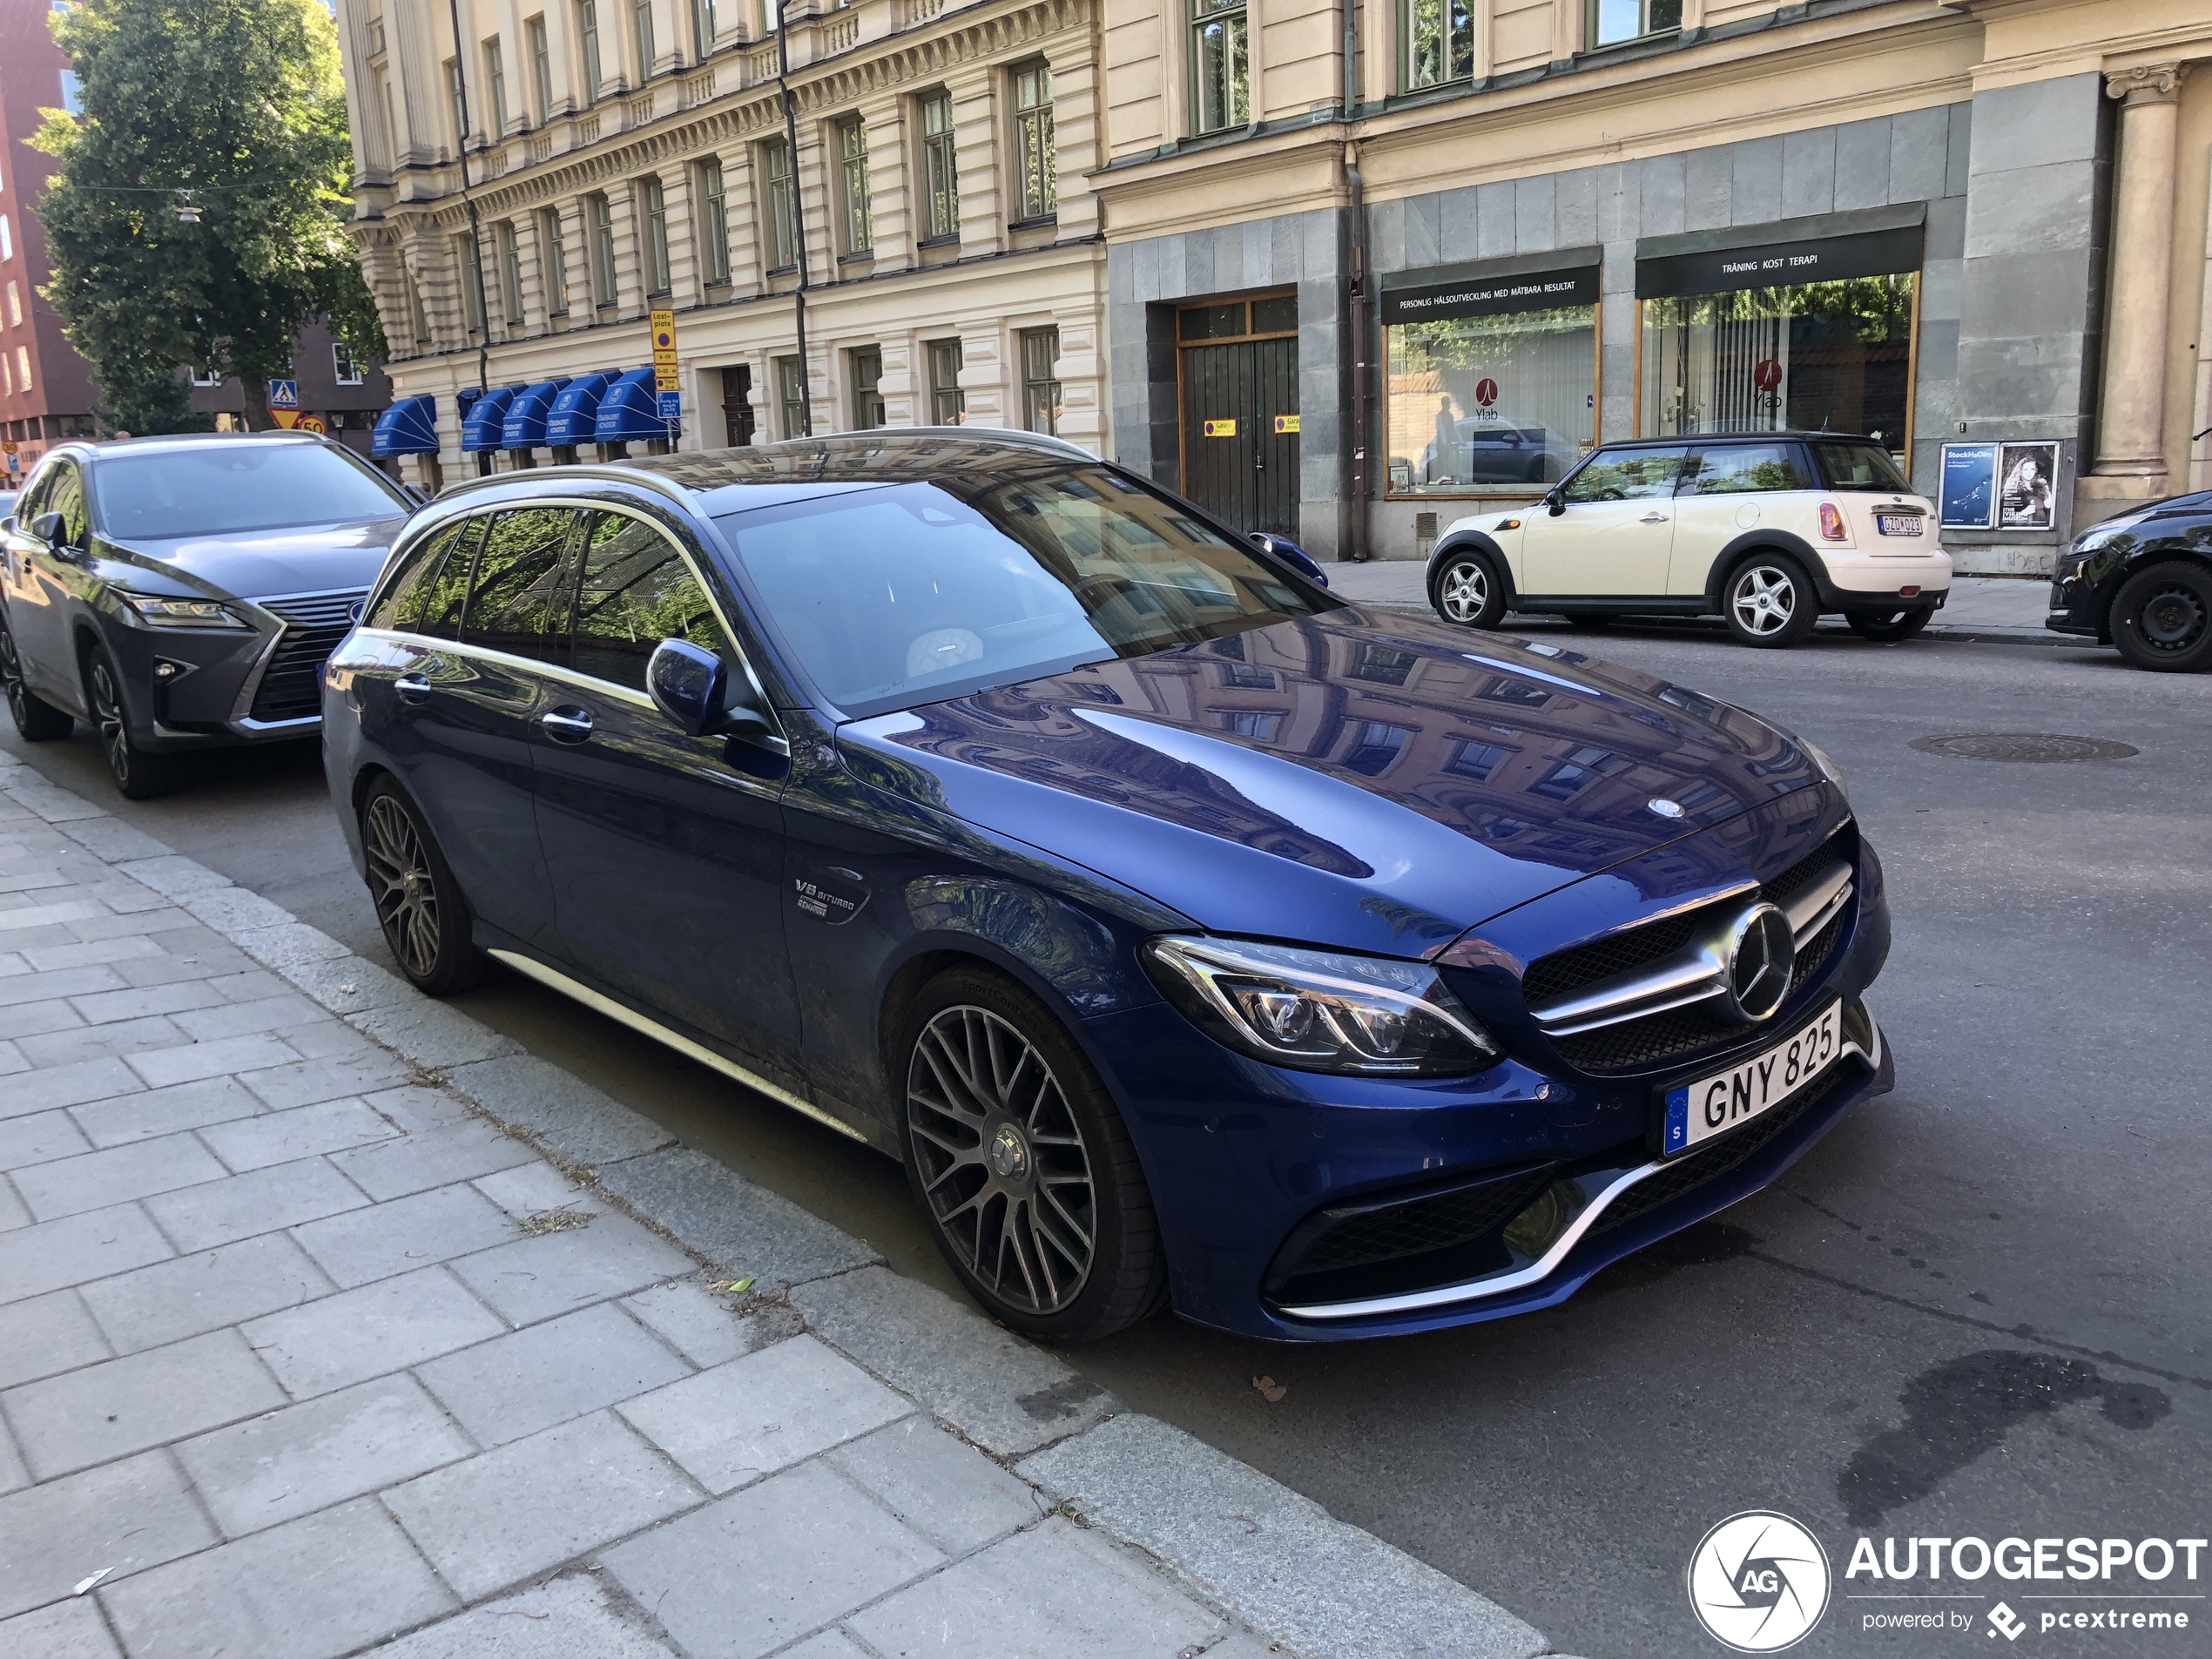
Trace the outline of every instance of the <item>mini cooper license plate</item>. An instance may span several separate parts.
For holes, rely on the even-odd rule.
[[[1878,531],[1880,535],[1919,536],[1923,534],[1922,516],[1915,514],[1892,515],[1877,513],[1876,516]]]
[[[1669,1089],[1664,1096],[1662,1157],[1672,1157],[1731,1130],[1771,1109],[1833,1063],[1842,1051],[1839,1000],[1780,1043],[1731,1069],[1703,1076]]]

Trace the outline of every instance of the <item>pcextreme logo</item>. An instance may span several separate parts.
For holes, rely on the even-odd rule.
[[[1830,1598],[1831,1570],[1824,1548],[1811,1533],[1793,1519],[1774,1512],[1754,1510],[1730,1516],[1707,1532],[1692,1555],[1687,1577],[1690,1604],[1701,1625],[1716,1640],[1738,1653],[1776,1653],[1801,1641],[1820,1620]]]

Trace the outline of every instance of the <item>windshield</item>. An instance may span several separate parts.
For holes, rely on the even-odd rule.
[[[1819,456],[1821,467],[1830,488],[1840,491],[1910,493],[1910,488],[1889,453],[1874,445],[1822,442],[1813,445]]]
[[[1117,658],[1136,657],[1337,607],[1337,603],[1195,521],[1181,508],[1103,468],[1069,468],[983,480],[880,484],[718,518],[776,627],[826,698],[855,718]]]
[[[101,454],[90,469],[103,534],[118,539],[206,536],[361,519],[403,516],[410,510],[403,499],[368,469],[327,448],[289,442],[259,442],[250,440],[132,454]]]

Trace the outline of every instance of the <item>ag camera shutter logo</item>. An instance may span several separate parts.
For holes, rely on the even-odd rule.
[[[1687,1574],[1689,1599],[1699,1623],[1717,1641],[1737,1652],[1758,1654],[1777,1652],[1796,1644],[1817,1625],[1831,1599],[1831,1569],[1822,1545],[1803,1525],[1778,1513],[1754,1510],[1730,1516],[1709,1530],[1694,1551]]]

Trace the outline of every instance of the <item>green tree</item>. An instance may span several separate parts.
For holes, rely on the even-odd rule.
[[[82,116],[49,109],[34,144],[62,164],[37,211],[46,227],[54,275],[43,292],[64,316],[70,341],[94,366],[111,408],[132,431],[172,429],[181,411],[175,374],[182,363],[239,375],[251,395],[288,371],[291,345],[303,322],[323,314],[361,359],[382,359],[386,347],[348,238],[350,152],[334,21],[319,0],[80,0],[51,15],[54,35],[78,75]]]

